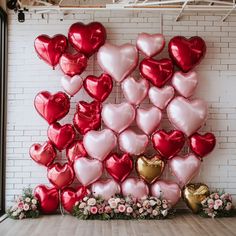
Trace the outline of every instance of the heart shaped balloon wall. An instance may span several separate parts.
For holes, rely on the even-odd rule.
[[[36,188],[35,192],[45,213],[52,213],[58,208],[58,200],[66,210],[71,212],[74,203],[82,198],[92,190],[106,198],[118,193],[125,195],[130,194],[137,199],[149,194],[156,196],[161,192],[170,199],[170,204],[174,205],[179,201],[181,188],[188,184],[199,171],[202,159],[213,150],[216,142],[214,135],[210,133],[202,134],[196,132],[204,125],[207,118],[207,105],[203,100],[191,98],[197,86],[199,78],[197,74],[193,69],[198,65],[205,55],[206,47],[204,40],[199,37],[193,37],[189,39],[179,36],[172,38],[168,44],[169,58],[153,58],[165,48],[165,39],[163,35],[157,33],[152,35],[145,33],[138,34],[136,45],[128,43],[121,45],[114,45],[106,41],[106,30],[100,22],[93,22],[89,24],[76,23],[71,26],[68,33],[68,39],[64,36],[59,34],[52,37],[45,35],[38,36],[35,41],[35,49],[39,57],[54,68],[58,63],[62,72],[61,85],[64,90],[53,94],[47,91],[42,91],[37,94],[34,103],[36,110],[49,124],[48,133],[48,140],[43,144],[35,143],[30,148],[30,156],[37,163],[46,167],[48,172],[47,176],[53,187],[49,188],[41,185]],[[92,98],[93,102],[78,101],[72,124],[60,124],[59,121],[69,113],[70,105],[70,98],[83,89]],[[89,75],[85,77],[83,73],[87,67],[87,63],[97,51],[97,62],[103,71],[101,75]],[[122,88],[125,100],[115,104],[105,102],[112,91],[114,83]],[[162,116],[167,110],[167,117],[174,128],[170,130],[162,130]],[[55,161],[58,152],[64,150],[69,161],[62,165]],[[165,180],[162,176],[163,170],[168,165],[176,181]],[[75,178],[81,183],[75,190],[69,186]],[[144,108],[140,106],[148,96],[152,105]],[[140,73],[140,78],[135,78],[131,73],[138,68]],[[189,147],[190,153],[180,153],[187,143]],[[152,146],[152,156],[147,156],[147,149]],[[75,54],[68,51],[69,43],[74,48]],[[108,176],[107,180],[101,180],[101,176]],[[139,64],[139,54],[147,58],[142,58]],[[79,134],[82,138],[78,139]]]

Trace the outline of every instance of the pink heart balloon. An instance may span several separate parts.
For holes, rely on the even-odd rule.
[[[137,126],[146,134],[149,135],[156,130],[160,123],[162,118],[162,112],[157,108],[153,106],[147,109],[138,108],[137,110],[136,119]]]
[[[74,96],[81,88],[83,84],[83,79],[78,75],[76,75],[72,77],[68,76],[63,76],[61,79],[61,84],[66,93],[70,95],[70,96]]]
[[[122,194],[125,196],[132,196],[133,198],[140,199],[144,197],[148,196],[149,192],[149,189],[146,183],[142,180],[135,178],[128,178],[121,184]]]
[[[204,101],[199,99],[191,100],[191,101],[184,98],[180,96],[174,98],[169,104],[167,108],[167,115],[170,121],[175,127],[183,132],[188,136],[192,135],[195,132],[203,125],[207,118],[207,109],[208,111],[207,105]]]
[[[104,71],[114,78],[117,82],[121,82],[124,79],[130,74],[133,72],[136,67],[138,63],[138,52],[135,46],[129,43],[118,46],[107,43],[106,44],[102,46],[99,50],[97,54],[97,59],[98,63],[102,69]]]
[[[91,184],[97,180],[102,176],[103,168],[103,166],[101,162],[95,159],[89,159],[85,157],[78,157],[74,162],[74,171],[76,176],[79,181],[83,186],[87,186]]]
[[[172,79],[172,84],[174,88],[178,91],[178,93],[186,98],[192,96],[197,86],[198,82],[197,72],[191,71],[187,73],[185,73],[178,71],[177,73],[176,71]]]
[[[115,135],[112,131],[108,129],[106,129],[99,131],[95,131],[93,130],[88,132],[84,135],[83,142],[84,147],[89,156],[92,156],[90,157],[100,160],[98,161],[103,161],[116,145],[117,141],[117,139]]]
[[[162,198],[168,200],[168,202],[172,205],[170,206],[175,206],[181,197],[181,190],[177,184],[173,182],[162,180],[158,180],[160,181],[156,181],[151,187],[151,195],[156,197],[158,198]]]
[[[148,81],[144,79],[140,79],[139,81],[136,80],[132,77],[127,77],[122,83],[122,89],[125,97],[128,102],[134,105],[138,105],[144,100],[147,95],[149,87],[149,85]]]
[[[141,51],[144,55],[148,57],[152,57],[156,55],[162,51],[165,45],[165,39],[163,35],[161,34],[154,34],[140,33],[138,36],[136,45],[139,51]]]
[[[147,135],[143,134],[137,134],[131,130],[126,130],[120,134],[119,137],[119,143],[120,149],[124,152],[128,153],[132,155],[139,155],[146,151],[145,150],[148,144],[148,139]]]
[[[124,102],[120,104],[106,104],[103,106],[102,113],[102,118],[106,126],[116,132],[119,133],[121,132],[131,125],[135,118],[135,111],[134,107],[131,104]]]
[[[117,195],[115,194],[120,194],[121,190],[119,184],[112,179],[108,179],[106,180],[101,180],[96,182],[92,184],[91,188],[92,194],[96,197],[100,197],[105,200],[109,200],[111,197]]]
[[[188,154],[190,155],[184,156],[186,157],[176,156],[170,160],[169,161],[168,163],[171,170],[178,180],[181,187],[182,187],[188,183],[193,179],[193,177],[197,175],[200,169],[201,163],[200,159],[198,158],[193,154]]]
[[[153,104],[155,106],[162,110],[165,109],[168,104],[174,96],[175,92],[173,87],[171,86],[166,86],[162,88],[152,87],[150,88],[149,92],[149,96],[150,100]]]

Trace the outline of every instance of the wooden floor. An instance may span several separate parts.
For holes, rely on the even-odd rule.
[[[162,236],[160,235],[169,236],[205,236],[209,235],[214,236],[227,236],[236,235],[236,218],[226,218],[211,220],[213,219],[206,219],[190,214],[182,214],[180,215],[176,215],[173,219],[154,221],[125,221],[121,220],[115,221],[116,220],[108,221],[82,221],[70,216],[62,216],[58,215],[48,216],[44,216],[38,219],[16,221],[9,219],[7,219],[0,223],[0,236],[75,236],[73,235],[80,236],[123,236]]]

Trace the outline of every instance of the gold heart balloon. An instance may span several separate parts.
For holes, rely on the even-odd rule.
[[[210,192],[208,186],[204,184],[200,183],[191,183],[187,185],[186,185],[184,189],[183,190],[183,198],[188,207],[192,210],[193,213],[197,213],[200,211],[201,207],[201,203],[205,198],[209,196]]]
[[[139,176],[147,182],[151,184],[152,183],[161,176],[162,173],[164,169],[165,164],[163,160],[161,160],[160,156],[156,156],[158,155],[155,156],[151,158],[148,158],[144,156],[142,156],[138,157],[136,164],[136,169]]]

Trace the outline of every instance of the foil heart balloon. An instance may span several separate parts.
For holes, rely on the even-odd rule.
[[[112,78],[107,74],[103,73],[98,77],[91,75],[87,76],[85,80],[84,81],[84,88],[91,97],[98,101],[103,102],[110,94],[112,90],[113,86]]]
[[[140,199],[148,196],[149,192],[149,189],[146,183],[142,180],[135,178],[127,178],[121,185],[122,192],[123,196],[132,196],[133,198]]]
[[[167,108],[167,114],[168,118],[172,124],[173,126],[182,131],[188,136],[192,135],[195,132],[203,125],[207,118],[207,110],[208,112],[207,104],[202,100],[198,99],[192,100],[188,100],[184,98],[179,96],[179,97],[174,98],[169,104]]]
[[[60,34],[56,35],[51,38],[49,36],[45,35],[41,35],[36,38],[34,42],[34,46],[35,50],[39,57],[43,60],[48,64],[54,68],[57,65],[62,54],[66,49],[67,47],[67,38],[63,35]]]
[[[122,89],[125,97],[128,102],[134,105],[138,105],[146,98],[148,91],[149,87],[149,83],[145,80],[144,79],[140,79],[139,81],[136,80],[132,77],[127,77],[122,83]]]
[[[136,67],[138,63],[138,52],[135,46],[129,43],[118,46],[107,43],[99,49],[97,56],[97,60],[100,67],[114,79],[119,83],[120,82],[133,72]]]
[[[57,92],[57,93],[52,95],[52,94],[47,91],[43,91],[39,93],[38,93],[35,98],[34,103],[35,108],[40,115],[50,124],[51,124],[63,118],[68,114],[70,107],[70,101],[68,97],[65,93],[61,92]]]
[[[74,54],[64,53],[61,57],[59,61],[59,64],[61,69],[64,73],[65,74],[71,77],[76,76],[74,75],[79,75],[84,71],[87,66],[87,59],[84,55],[80,53]]]
[[[96,182],[92,184],[91,188],[92,194],[96,197],[100,197],[105,200],[109,200],[113,195],[113,198],[116,194],[120,194],[121,190],[121,189],[118,183],[111,179],[106,179],[108,180],[101,180]]]
[[[153,87],[152,86],[149,90],[149,98],[153,105],[157,107],[162,110],[165,109],[168,104],[172,99],[174,96],[175,92],[173,87],[171,86],[165,86],[161,88]]]
[[[196,184],[191,183],[186,186],[185,187],[183,190],[183,198],[188,207],[192,210],[193,213],[197,213],[202,209],[201,204],[202,201],[207,198],[210,194],[210,192],[208,186],[204,184],[200,183],[194,183]]]
[[[74,116],[73,121],[74,126],[78,132],[82,134],[83,135],[87,132],[91,130],[96,130],[100,128],[101,124],[101,103],[96,101],[94,101],[90,103],[88,103],[84,101],[80,101],[77,105],[77,111]]]
[[[37,143],[32,145],[29,150],[29,153],[32,159],[39,164],[44,166],[48,166],[53,162],[57,155],[56,151],[51,142],[47,141],[42,145]]]
[[[81,200],[86,196],[90,194],[90,192],[87,188],[83,186],[80,186],[76,189],[72,188],[73,187],[68,187],[62,190],[61,197],[61,202],[63,207],[67,212],[72,213],[74,207],[76,202],[80,201]]]
[[[192,96],[197,86],[198,82],[198,80],[197,73],[193,71],[186,73],[185,73],[178,71],[177,73],[176,71],[172,79],[172,84],[178,93],[186,98]]]
[[[48,214],[55,213],[59,205],[59,195],[58,190],[54,187],[50,188],[44,185],[38,185],[34,190],[34,196],[38,199],[40,207],[40,211],[44,213],[44,214]]]
[[[190,154],[184,157],[178,156],[176,156],[169,161],[168,163],[172,173],[175,175],[178,180],[180,185],[183,186],[190,182],[198,173],[200,169],[201,163],[200,159],[195,156],[196,155]]]
[[[140,73],[142,76],[144,78],[151,82],[154,86],[156,86],[160,88],[164,86],[167,82],[169,80],[170,80],[174,72],[174,67],[172,61],[169,59],[153,60],[155,59],[146,59],[142,60],[139,66]]]
[[[169,43],[168,48],[169,54],[173,61],[183,72],[187,72],[193,69],[196,65],[200,63],[206,52],[206,45],[204,41],[201,37],[196,36],[189,39],[186,38],[181,36],[176,36],[171,39]]]
[[[197,155],[201,157],[203,157],[210,153],[214,148],[216,144],[216,140],[214,134],[210,133],[206,133],[203,135],[196,133],[189,138],[190,143],[190,147],[193,152]]]
[[[125,153],[121,156],[120,156],[116,153],[109,155],[106,159],[105,163],[105,167],[107,171],[115,180],[119,182],[123,182],[131,172],[133,168],[133,162],[132,158],[129,154]]]
[[[132,155],[139,155],[145,152],[146,148],[148,144],[148,139],[147,135],[143,134],[138,134],[131,130],[126,130],[120,134],[119,137],[119,143],[120,149],[124,152],[128,153]]]
[[[138,108],[136,112],[137,112],[136,119],[137,126],[146,134],[149,135],[158,127],[161,121],[162,117],[162,113],[158,108],[154,107],[151,107],[147,109]]]
[[[181,191],[180,187],[176,183],[168,181],[163,180],[159,180],[152,184],[151,189],[151,195],[156,197],[165,199],[169,202],[172,207],[175,206],[180,199],[181,197]]]
[[[106,104],[103,106],[102,113],[102,118],[106,126],[114,131],[118,133],[122,132],[124,130],[129,127],[134,120],[135,118],[135,111],[134,107],[131,104],[124,102],[120,104]]]
[[[47,170],[47,176],[49,180],[56,188],[61,189],[62,189],[69,185],[73,182],[74,178],[74,173],[73,169],[70,165],[66,163],[62,165],[59,163],[55,163],[51,165],[50,165]]]
[[[92,157],[101,161],[103,161],[113,149],[116,145],[117,141],[117,139],[115,135],[112,131],[108,129],[103,129],[105,130],[97,131],[90,131],[84,135],[83,142],[86,152],[87,150],[88,155]]]
[[[153,57],[162,51],[165,45],[165,39],[163,35],[161,34],[154,34],[140,33],[138,36],[137,40],[136,45],[139,51],[141,51],[145,56],[149,57]]]
[[[66,155],[70,163],[73,163],[75,159],[75,158],[87,156],[87,153],[85,149],[84,150],[83,141],[81,140],[76,140],[74,141],[70,144],[66,150]]]
[[[78,75],[73,76],[72,78],[68,76],[63,76],[61,79],[61,84],[65,92],[71,96],[73,96],[77,93],[78,93],[81,88],[83,85],[83,79]]]
[[[106,31],[104,27],[101,23],[97,22],[93,22],[86,25],[80,22],[79,22],[72,25],[71,26],[68,33],[68,39],[71,45],[78,51],[89,57],[95,53],[105,42],[106,38]]]
[[[139,156],[136,162],[136,170],[139,176],[148,183],[150,184],[154,182],[156,180],[162,175],[165,165],[164,160],[163,162],[159,156],[155,156],[151,158],[148,158],[144,156]]]
[[[184,134],[180,131],[178,130],[174,130],[167,132],[163,130],[157,130],[154,134],[153,132],[152,139],[153,147],[159,152],[161,156],[167,159],[170,159],[180,152],[183,147],[185,142],[185,138]]]
[[[102,162],[99,161],[95,159],[89,159],[85,157],[80,157],[82,158],[77,158],[74,162],[74,171],[76,176],[79,181],[83,186],[87,186],[91,184],[97,180],[102,176],[103,168]]]
[[[72,125],[70,124],[66,124],[61,126],[59,123],[54,123],[50,125],[47,132],[49,140],[50,140],[59,151],[61,151],[69,146],[73,141],[75,137],[75,131]]]

